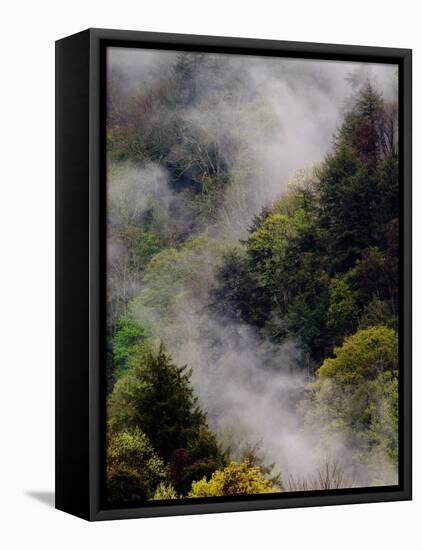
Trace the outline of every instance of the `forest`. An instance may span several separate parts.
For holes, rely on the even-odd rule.
[[[108,501],[116,506],[146,501],[390,485],[398,483],[399,192],[397,67],[290,59],[109,48],[107,64],[107,345],[107,437],[106,480]]]

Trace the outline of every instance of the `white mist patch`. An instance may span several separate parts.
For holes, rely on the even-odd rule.
[[[300,353],[293,342],[275,345],[259,340],[252,328],[244,324],[233,324],[223,318],[213,317],[204,312],[203,305],[188,298],[180,307],[180,317],[169,327],[161,327],[159,335],[178,364],[187,366],[192,369],[192,382],[201,407],[206,411],[209,425],[225,448],[229,448],[232,456],[238,459],[247,445],[260,444],[260,451],[266,462],[271,463],[284,475],[309,476],[328,461],[344,462],[345,446],[341,437],[332,440],[329,448],[320,444],[322,440],[321,434],[306,432],[303,428],[303,420],[296,407],[303,397],[307,381],[305,372],[299,368]]]
[[[140,166],[129,162],[109,165],[107,185],[107,207],[108,223],[110,227],[127,228],[130,223],[136,223],[147,210],[152,207],[159,208],[166,214],[172,197],[172,192],[168,184],[168,174],[163,167],[155,163],[146,163]]]

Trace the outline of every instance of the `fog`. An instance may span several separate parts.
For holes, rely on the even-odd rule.
[[[193,104],[172,113],[164,113],[164,117],[177,117],[179,124],[188,126],[192,138],[215,144],[222,161],[228,163],[233,179],[220,214],[218,232],[237,238],[243,238],[253,216],[283,193],[288,180],[296,171],[319,163],[329,150],[342,117],[353,100],[356,92],[365,82],[370,81],[380,89],[387,100],[397,95],[397,67],[393,65],[248,56],[232,56],[221,54],[205,55],[191,52],[190,57],[198,60],[199,67],[195,76],[195,90],[197,98]],[[108,52],[109,81],[118,83],[119,92],[125,98],[137,92],[151,90],[162,80],[175,78],[173,71],[179,52],[154,51],[137,49],[111,48]]]
[[[328,445],[324,437],[325,426],[311,433],[304,428],[300,407],[308,377],[297,343],[291,341],[278,346],[262,340],[250,326],[230,321],[212,311],[210,293],[222,252],[228,244],[244,239],[255,215],[284,193],[289,180],[299,169],[309,168],[322,161],[332,145],[338,127],[357,90],[369,79],[377,84],[387,100],[397,91],[396,67],[387,65],[220,55],[215,54],[199,67],[195,82],[195,101],[171,111],[163,111],[162,117],[176,117],[178,126],[189,128],[189,144],[212,143],[216,151],[216,162],[229,169],[231,180],[214,220],[197,230],[217,243],[211,250],[204,245],[193,252],[180,252],[178,259],[195,278],[196,286],[170,280],[166,273],[154,273],[154,280],[140,274],[129,274],[126,247],[118,237],[120,228],[152,207],[162,232],[173,233],[188,225],[189,214],[179,192],[172,187],[170,174],[160,162],[110,164],[108,174],[108,295],[119,295],[122,302],[136,297],[135,316],[150,326],[154,336],[162,340],[177,362],[192,369],[192,382],[201,406],[207,412],[209,425],[217,434],[222,444],[238,457],[246,445],[259,443],[266,461],[275,463],[282,475],[309,476],[328,461],[341,463],[356,485],[368,483],[367,467],[356,462],[350,466],[353,450],[341,432]],[[172,68],[177,60],[177,52],[111,48],[108,52],[109,81],[118,83],[120,101],[124,102],[134,94],[153,88],[158,81],[175,78]],[[170,313],[160,319],[160,311],[144,297],[157,288],[170,297]]]

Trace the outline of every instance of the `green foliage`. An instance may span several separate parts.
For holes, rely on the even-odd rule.
[[[364,303],[368,303],[371,299],[376,298],[380,300],[384,300],[390,303],[391,311],[393,314],[397,309],[398,287],[399,287],[398,276],[398,258],[384,253],[377,247],[370,247],[362,251],[361,257],[357,262],[353,271],[353,275],[359,290],[359,297]]]
[[[385,155],[386,148],[385,107],[379,94],[369,84],[359,93],[354,106],[346,117],[338,135],[334,151],[318,169],[319,213],[319,221],[325,245],[333,262],[333,268],[337,271],[345,271],[353,266],[362,250],[376,243],[383,225],[397,215],[398,176],[396,155],[391,150]]]
[[[369,439],[372,445],[382,449],[391,459],[396,465],[398,461],[398,438],[399,434],[398,429],[398,419],[399,421],[398,407],[399,401],[397,372],[387,372],[378,377],[373,389],[375,394],[378,398],[373,400],[369,408],[368,413],[370,420]]]
[[[157,234],[151,231],[144,231],[137,240],[133,249],[138,261],[141,266],[146,266],[149,260],[163,248],[161,239]]]
[[[128,140],[126,133],[120,131],[116,128],[108,127],[106,133],[106,137],[107,149],[111,158],[115,161],[123,161],[127,160],[128,156],[128,150],[130,146]]]
[[[242,248],[234,248],[223,255],[222,263],[216,273],[216,283],[212,290],[212,299],[214,310],[235,321],[242,321],[256,326],[261,327],[267,322],[271,311],[271,296],[266,287],[257,277],[251,267],[246,251]]]
[[[170,469],[170,478],[178,492],[186,495],[190,489],[193,481],[201,479],[209,479],[216,470],[224,466],[226,461],[220,452],[218,457],[202,457],[196,458],[190,453],[189,449],[178,449],[173,452],[169,467]]]
[[[286,250],[289,241],[293,236],[296,229],[295,218],[291,218],[286,215],[274,213],[276,214],[269,214],[258,228],[249,235],[248,244],[248,251],[257,269],[260,273],[264,284],[273,284],[272,277],[277,275],[282,263],[285,258]]]
[[[337,142],[337,147],[350,147],[354,154],[356,154],[363,166],[371,170],[375,169],[382,153],[382,143],[380,137],[380,127],[382,122],[384,111],[384,105],[381,95],[374,89],[372,85],[368,82],[366,86],[361,90],[352,109],[347,115],[343,124],[340,130]]]
[[[394,330],[383,326],[379,326],[360,330],[346,339],[342,346],[334,350],[334,358],[326,359],[318,371],[318,375],[323,378],[329,378],[341,384],[357,383],[375,379],[379,374],[397,369],[398,359],[398,342],[397,335]]]
[[[296,212],[298,210],[303,207],[303,198],[301,194],[296,192],[289,192],[284,195],[275,201],[272,208],[272,212],[276,214],[280,214],[285,216],[292,217]],[[268,211],[267,215],[270,213]]]
[[[109,429],[112,434],[125,430],[140,427],[149,438],[160,457],[169,463],[169,476],[177,491],[186,492],[190,487],[192,480],[211,475],[214,470],[225,464],[225,458],[214,436],[207,427],[205,415],[198,406],[190,384],[191,372],[174,364],[162,345],[156,354],[150,352],[133,359],[131,368],[117,380],[109,400]]]
[[[383,301],[376,297],[374,297],[363,309],[359,322],[359,328],[362,329],[374,326],[384,325],[394,329],[396,324],[395,319],[391,314],[389,306],[387,302]]]
[[[350,284],[345,277],[339,276],[331,278],[329,292],[329,304],[327,314],[327,329],[330,330],[334,343],[339,343],[342,339],[344,335],[350,334],[355,331],[358,315],[357,296],[357,292],[353,290]]]
[[[145,356],[140,357],[138,362],[116,382],[109,401],[109,423],[111,431],[115,432],[140,426],[150,439],[159,454],[167,461],[170,457],[172,450],[182,447],[186,447],[189,439],[197,433],[205,421],[205,416],[197,405],[197,400],[194,396],[189,381],[191,373],[184,367],[179,367],[174,364],[162,345],[156,354],[150,353]]]
[[[296,282],[297,286],[294,297],[291,298],[286,317],[289,334],[299,338],[303,345],[305,351],[309,352],[314,360],[319,361],[326,351],[328,344],[329,336],[326,330],[326,322],[328,302],[329,277],[323,267],[323,258],[311,252],[302,254],[298,267]]]
[[[378,326],[360,330],[353,335],[347,338],[341,347],[334,349],[335,358],[326,359],[318,371],[316,381],[310,384],[307,391],[307,398],[302,404],[306,424],[311,429],[317,426],[325,426],[328,442],[331,434],[341,433],[348,436],[349,442],[360,456],[358,460],[371,462],[372,453],[381,453],[393,461],[397,462],[398,414],[398,345],[397,332],[384,326]]]
[[[155,225],[159,224],[160,211],[151,204],[148,215],[145,214],[143,219],[130,222],[124,229],[120,229],[119,234],[120,239],[124,244],[129,252],[129,266],[131,270],[143,271],[152,257],[163,249],[166,244],[166,239],[165,230],[161,229],[161,234],[158,233]]]
[[[118,93],[109,93],[113,99],[109,102],[109,121],[107,129],[107,151],[109,159],[116,162],[127,160],[139,162],[158,161],[168,152],[175,138],[174,132],[171,132],[172,126],[172,116],[168,106],[173,90],[173,83],[170,79],[166,79],[134,95],[127,97],[119,97]]]
[[[262,335],[279,342],[290,336],[298,340],[314,362],[321,362],[344,338],[355,331],[362,316],[368,317],[369,303],[375,298],[388,305],[390,320],[396,318],[398,306],[397,232],[390,216],[397,216],[398,171],[394,147],[384,145],[390,137],[385,127],[385,110],[381,99],[371,86],[366,86],[359,94],[338,135],[332,152],[312,174],[298,173],[289,184],[291,191],[275,202],[271,210],[264,210],[254,221],[245,244],[246,255],[241,249],[227,253],[217,274],[213,297],[214,309],[230,317],[256,326]]]
[[[298,184],[295,184],[291,190],[275,201],[272,208],[272,212],[277,214],[286,215],[290,218],[294,217],[296,213],[300,210],[308,215],[315,213],[316,201],[315,184],[312,180],[312,183],[308,182],[304,188]]]
[[[376,191],[373,178],[361,164],[350,149],[343,147],[336,151],[333,155],[329,155],[318,171],[319,209],[319,225],[321,229],[321,237],[325,247],[332,261],[333,270],[343,272],[352,267],[359,256],[360,251],[368,246],[372,241],[374,233],[374,218],[373,207]]]
[[[399,193],[399,175],[398,156],[394,154],[389,154],[380,164],[378,171],[378,187],[379,199],[377,207],[377,221],[379,225],[385,224],[389,222],[393,219],[398,218],[399,214],[399,203],[398,199]]]
[[[177,305],[179,299],[190,295],[196,298],[205,297],[207,290],[202,286],[203,279],[209,272],[209,262],[221,253],[225,245],[209,237],[203,235],[186,242],[178,248],[168,248],[153,257],[147,267],[144,279],[147,286],[146,290],[142,292],[138,298],[139,306],[152,309],[155,313],[160,315],[161,322],[165,322],[172,314],[174,309]]]
[[[125,372],[129,365],[130,360],[135,354],[139,354],[141,349],[148,350],[148,344],[146,340],[149,336],[148,331],[136,320],[129,316],[125,316],[118,321],[116,333],[113,338],[112,349],[116,370],[116,378],[118,378]]]
[[[384,323],[386,318],[394,319],[398,309],[397,229],[391,216],[397,216],[397,161],[393,146],[386,147],[385,140],[390,137],[385,127],[383,103],[377,93],[368,85],[359,94],[339,133],[333,151],[312,174],[298,173],[289,184],[291,191],[275,202],[271,210],[264,210],[254,221],[245,244],[246,254],[241,250],[227,253],[217,274],[216,286],[213,290],[214,307],[232,319],[246,322],[258,327],[262,335],[277,341],[292,337],[298,340],[314,362],[321,362],[344,338],[355,331],[362,315],[368,316],[370,301],[377,299],[388,305],[390,313],[379,318]]]
[[[240,463],[246,463],[250,466],[259,467],[260,473],[265,479],[269,480],[273,487],[281,489],[282,487],[281,473],[275,470],[275,463],[265,463],[262,455],[261,454],[261,444],[260,442],[253,445],[247,443],[241,452]]]
[[[306,212],[302,209],[297,209],[292,217],[282,214],[269,214],[249,235],[247,244],[249,257],[257,276],[259,283],[265,287],[271,293],[274,304],[282,315],[286,313],[291,293],[291,288],[295,284],[295,276],[300,260],[292,251],[300,235],[306,231],[309,226],[309,222]]]
[[[156,454],[147,436],[138,429],[125,430],[118,433],[109,435],[107,450],[107,484],[108,498],[111,503],[133,502],[147,500],[153,497],[156,486],[166,478],[167,473],[163,462]]]
[[[195,435],[196,436],[190,438],[188,442],[188,449],[192,457],[196,459],[200,459],[204,457],[211,458],[219,463],[220,466],[223,463],[224,459],[222,455],[220,447],[213,433],[209,431],[208,427],[204,424],[199,427],[199,429]]]
[[[174,488],[171,484],[162,482],[158,485],[153,497],[153,500],[173,500],[178,498],[178,496]]]
[[[259,466],[251,466],[247,461],[240,463],[232,462],[223,470],[216,470],[209,481],[204,478],[201,480],[193,482],[191,491],[189,492],[188,497],[205,497],[228,496],[269,493],[276,492],[278,489],[273,486],[270,481],[264,478],[261,473]]]

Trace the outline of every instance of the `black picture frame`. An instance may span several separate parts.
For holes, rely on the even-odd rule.
[[[56,508],[88,520],[101,520],[345,504],[408,500],[412,498],[411,318],[411,198],[412,142],[412,52],[408,49],[402,49],[173,34],[97,29],[89,29],[56,42]],[[149,502],[142,506],[115,508],[106,507],[103,499],[105,426],[104,372],[105,302],[105,104],[105,50],[107,46],[116,46],[316,59],[394,63],[399,66],[399,143],[401,194],[400,239],[401,314],[400,319],[399,486],[288,493],[242,497]]]

